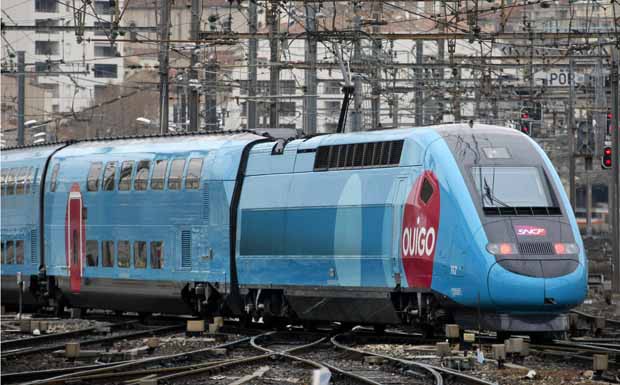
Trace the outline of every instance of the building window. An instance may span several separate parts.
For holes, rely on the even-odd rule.
[[[194,158],[190,159],[185,183],[185,189],[199,189],[200,181],[202,171],[203,159],[201,158]]]
[[[295,80],[281,80],[280,83],[280,93],[284,95],[294,95],[296,91],[296,84]]]
[[[121,166],[121,169],[119,183],[119,191],[127,191],[131,189],[131,180],[134,162],[135,161],[124,161]]]
[[[117,76],[117,65],[115,64],[95,64],[94,67],[94,76],[97,78],[116,78]]]
[[[164,181],[165,173],[167,165],[167,160],[157,160],[154,168],[152,177],[151,182],[151,189],[156,190],[163,190],[164,186]]]
[[[281,116],[295,116],[296,112],[296,103],[294,102],[280,102],[280,109],[279,109]]]
[[[38,12],[43,12],[54,13],[58,12],[58,2],[55,0],[35,0],[35,11]]]
[[[24,264],[24,241],[22,240],[18,240],[16,241],[15,242],[15,258],[16,264]]]
[[[172,161],[170,174],[168,180],[168,189],[173,190],[179,190],[182,184],[182,180],[185,163],[185,159],[176,159]]]
[[[116,163],[114,162],[108,162],[106,165],[104,172],[103,183],[103,191],[114,191],[115,189],[115,177]]]
[[[136,173],[134,184],[134,189],[137,190],[142,191],[147,189],[148,178],[150,167],[150,161],[146,160],[143,160],[138,163]]]
[[[101,174],[102,166],[102,162],[95,162],[97,163],[92,163],[88,174],[87,181],[87,191],[99,191],[99,183]]]
[[[95,8],[95,13],[100,16],[101,15],[112,15],[114,11],[113,5],[113,2],[108,0],[105,0],[101,1],[96,1],[94,2]]]
[[[105,44],[107,45],[95,45],[94,50],[94,56],[99,57],[115,57],[117,52],[116,47],[117,46],[112,46]],[[115,69],[114,73],[117,74]],[[115,76],[109,76],[112,77],[116,77],[116,75]]]
[[[117,261],[118,263],[118,267],[126,268],[130,266],[130,242],[128,241],[118,241],[118,257]]]
[[[50,188],[50,192],[55,192],[57,187],[57,182],[59,171],[60,164],[56,164],[53,168],[51,176]]]
[[[163,251],[163,246],[164,246],[162,241],[151,241],[151,248],[150,252],[151,258],[151,268],[156,269],[161,269],[163,265],[164,256]]]
[[[339,101],[325,101],[324,104],[326,111],[327,114],[330,115],[339,114],[339,113],[341,109],[341,102]]]
[[[102,244],[102,266],[105,267],[113,267],[114,265],[114,241],[103,241]]]
[[[14,246],[14,241],[11,240],[6,242],[6,264],[14,264],[14,251],[15,253]]]
[[[98,256],[99,252],[98,245],[98,241],[96,240],[87,240],[86,243],[86,255],[87,265],[90,266],[98,266]]]
[[[93,25],[95,28],[94,35],[97,36],[106,36],[111,32],[112,24],[111,22],[105,21],[95,21]]]
[[[53,98],[59,98],[59,84],[39,84],[39,87],[44,88],[47,94],[46,97]],[[43,64],[46,68],[41,71],[36,70],[38,72],[55,71],[60,71],[59,65],[55,64],[50,66],[48,62],[43,62]],[[35,67],[39,64],[35,63]]]
[[[328,81],[323,84],[324,94],[340,94],[341,92],[341,87],[338,81]]]
[[[35,54],[40,55],[47,55],[45,56],[54,55],[58,55],[60,51],[60,46],[58,41],[35,41]]]
[[[38,33],[54,33],[52,34],[58,33],[58,31],[54,29],[50,29],[45,27],[56,26],[60,25],[59,24],[59,20],[57,19],[36,19],[35,22],[35,28],[36,26],[35,32]]]
[[[134,268],[146,268],[147,260],[147,243],[144,241],[134,241]]]

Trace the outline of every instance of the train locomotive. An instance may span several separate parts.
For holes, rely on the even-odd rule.
[[[16,273],[25,278],[25,300],[42,306],[107,309],[145,313],[153,312],[235,316],[245,320],[262,318],[266,322],[296,322],[306,324],[337,321],[346,324],[382,325],[399,324],[436,325],[450,321],[469,327],[501,331],[552,332],[567,330],[567,312],[582,302],[586,294],[587,261],[575,218],[559,178],[546,155],[534,141],[516,130],[490,125],[449,124],[429,127],[324,135],[286,141],[269,139],[251,132],[228,132],[158,137],[99,139],[2,150],[2,302],[8,304],[17,299]]]

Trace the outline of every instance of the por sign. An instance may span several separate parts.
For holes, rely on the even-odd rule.
[[[440,207],[440,197],[437,179],[432,171],[425,171],[416,181],[408,196],[405,204],[401,237],[401,256],[405,273],[409,287],[427,288],[431,287],[434,259],[437,243]]]

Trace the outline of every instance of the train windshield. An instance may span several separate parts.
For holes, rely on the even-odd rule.
[[[553,207],[553,203],[546,180],[541,174],[539,169],[535,167],[473,167],[472,172],[474,181],[482,202],[483,207]]]

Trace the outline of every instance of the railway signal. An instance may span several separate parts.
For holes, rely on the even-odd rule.
[[[610,146],[606,146],[603,150],[603,155],[601,160],[601,164],[603,169],[610,169],[612,166],[612,149]]]
[[[611,135],[612,133],[612,120],[613,116],[611,112],[608,112],[607,115],[607,125],[606,123],[607,131],[607,135]]]

